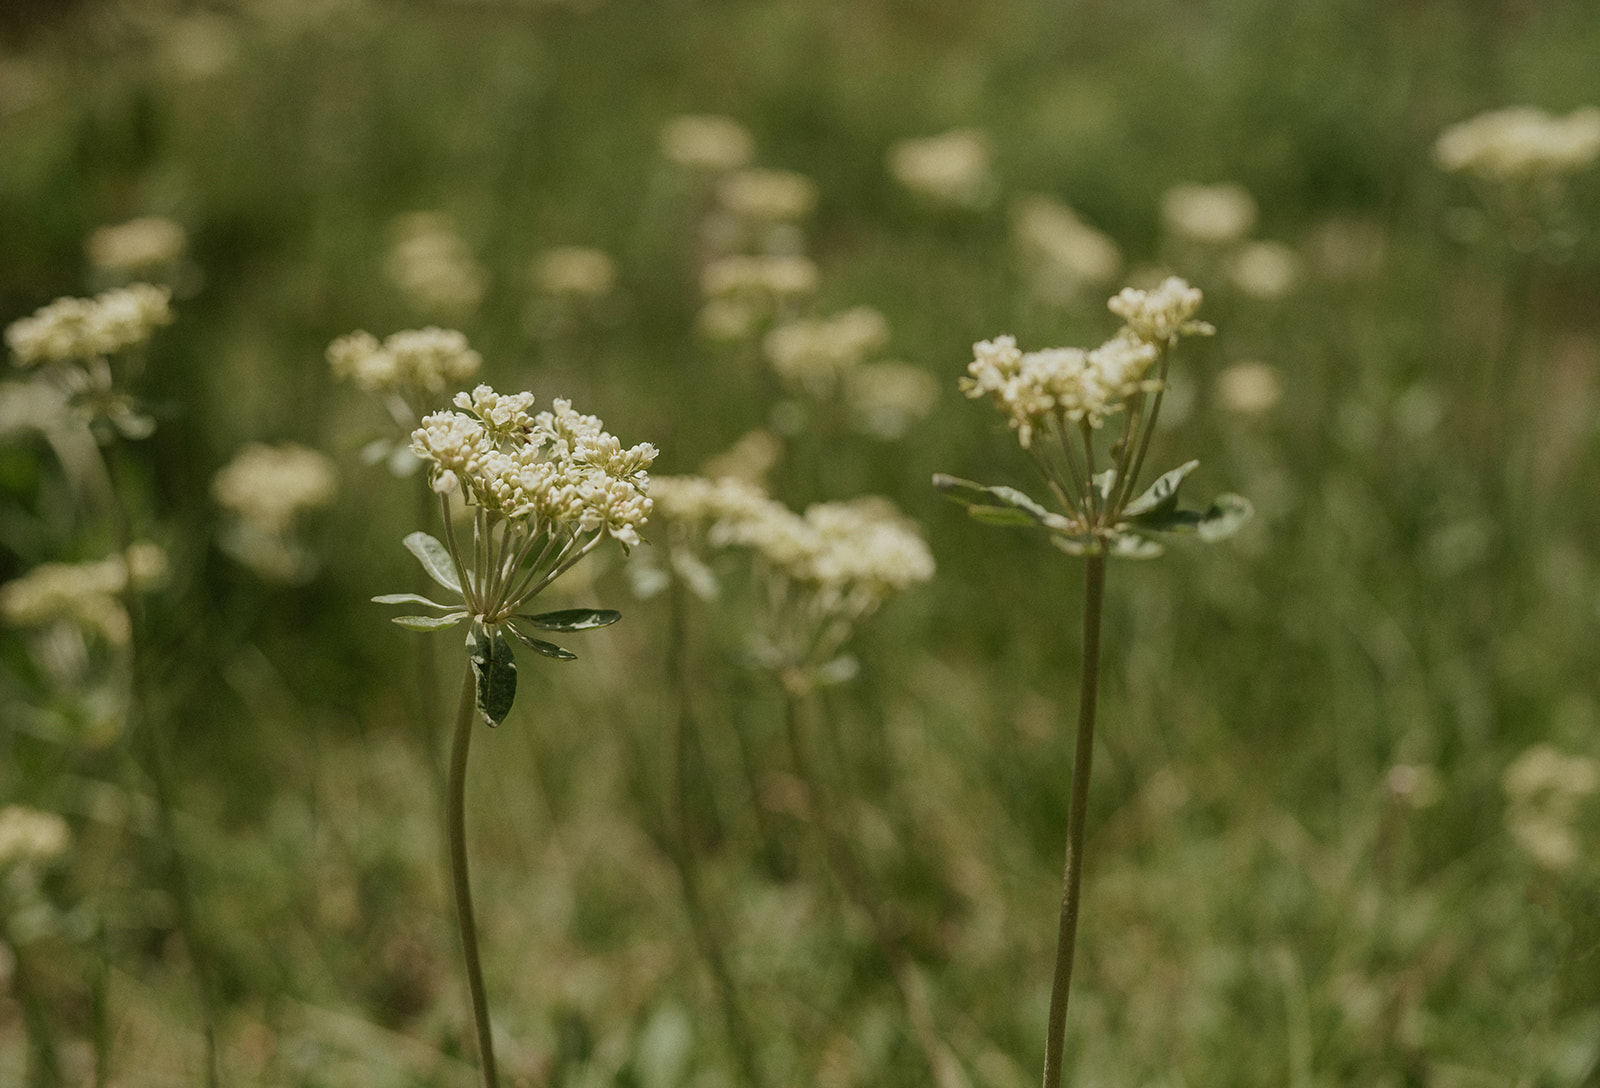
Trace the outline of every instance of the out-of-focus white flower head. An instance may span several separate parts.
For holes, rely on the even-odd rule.
[[[777,315],[793,309],[796,303],[814,293],[820,280],[816,266],[809,258],[797,256],[755,256],[739,255],[720,259],[705,267],[701,281],[702,291],[707,301],[697,320],[700,331],[710,339],[721,342],[749,340]]]
[[[673,164],[686,170],[712,175],[726,173],[748,165],[754,154],[754,141],[746,128],[731,118],[715,115],[683,115],[667,120],[660,131],[659,144],[663,157]]]
[[[882,313],[870,307],[860,306],[826,318],[798,321],[773,329],[765,338],[763,346],[775,372],[788,384],[803,388],[813,396],[826,397],[833,393],[844,374],[858,366],[888,342],[889,326]]]
[[[765,224],[798,222],[810,215],[817,202],[816,184],[805,176],[794,171],[762,168],[747,168],[724,177],[717,187],[717,200],[726,212],[744,221]]]
[[[1191,242],[1217,246],[1231,244],[1247,237],[1256,224],[1257,204],[1249,191],[1237,184],[1227,183],[1216,185],[1181,184],[1168,190],[1161,199],[1161,215],[1164,226],[1174,235]]]
[[[169,568],[164,550],[149,541],[132,543],[126,553],[82,563],[46,563],[35,567],[19,578],[0,586],[0,620],[11,626],[25,628],[43,627],[58,621],[69,621],[97,633],[116,646],[126,644],[131,632],[130,621],[121,599],[128,590],[147,591],[165,583]]]
[[[1215,396],[1220,405],[1227,410],[1242,415],[1260,415],[1272,411],[1282,399],[1282,382],[1277,370],[1267,363],[1251,360],[1232,364],[1217,375],[1215,382]]]
[[[992,202],[998,190],[993,171],[992,154],[987,137],[979,130],[967,128],[954,130],[935,136],[902,140],[891,147],[886,158],[888,169],[894,180],[916,197],[934,206],[965,210],[981,210]]]
[[[706,460],[701,467],[702,475],[711,479],[734,478],[761,486],[782,458],[783,443],[776,434],[763,428],[750,431],[743,435],[726,450]]]
[[[4,337],[17,365],[26,367],[44,363],[83,362],[114,355],[144,343],[156,329],[173,321],[169,289],[142,283],[103,292],[93,298],[61,298],[8,326]]]
[[[1508,800],[1507,825],[1515,842],[1540,866],[1556,871],[1570,870],[1583,854],[1574,825],[1580,803],[1600,790],[1600,760],[1565,753],[1549,744],[1539,744],[1525,751],[1507,769],[1501,782]]]
[[[102,227],[91,233],[85,245],[86,255],[91,266],[101,272],[122,276],[135,276],[169,269],[183,258],[188,244],[187,233],[182,225],[168,218],[151,216],[136,218],[117,225]]]
[[[1264,301],[1273,301],[1285,297],[1295,289],[1302,277],[1302,261],[1292,248],[1282,243],[1269,241],[1248,242],[1229,256],[1226,263],[1227,275],[1237,289],[1249,297]]]
[[[1043,296],[1057,302],[1070,301],[1086,289],[1102,287],[1114,281],[1122,269],[1123,259],[1119,248],[1110,237],[1083,222],[1072,209],[1045,196],[1031,196],[1019,202],[1012,213],[1012,237],[1036,291]]]
[[[466,317],[477,311],[488,288],[490,274],[477,260],[449,217],[434,212],[417,212],[398,217],[392,228],[392,243],[384,262],[384,274],[397,288],[410,306],[420,312],[447,318]]]
[[[845,375],[845,397],[853,428],[863,433],[886,442],[904,437],[915,423],[926,417],[938,401],[939,382],[923,369],[907,363],[890,361],[867,364],[852,370]]]
[[[404,330],[390,335],[381,343],[373,336],[361,330],[336,339],[326,352],[333,376],[368,392],[399,395],[410,403],[441,396],[447,388],[458,386],[478,373],[482,360],[461,332],[432,326],[417,330]]]
[[[316,571],[316,560],[295,538],[295,524],[303,513],[330,505],[337,495],[337,478],[333,461],[322,453],[292,442],[274,446],[251,442],[212,478],[212,496],[230,516],[218,541],[233,558],[267,580],[290,584],[306,581]]]
[[[546,295],[576,300],[605,298],[614,289],[617,277],[616,263],[607,253],[594,247],[564,246],[545,250],[534,259],[531,268],[532,279],[536,290]]]
[[[66,821],[57,814],[18,805],[8,805],[0,811],[0,873],[17,864],[43,864],[60,857],[67,852],[71,844],[70,828]]]
[[[1108,309],[1125,321],[1130,332],[1139,339],[1151,344],[1164,345],[1183,335],[1211,335],[1214,331],[1210,325],[1193,319],[1202,301],[1202,292],[1179,277],[1168,277],[1152,291],[1126,287],[1108,302]]]
[[[1491,182],[1509,185],[1524,184],[1542,179],[1559,179],[1588,168],[1600,159],[1600,107],[1587,106],[1560,118],[1537,108],[1515,107],[1488,112],[1451,126],[1441,133],[1434,147],[1436,163],[1447,172],[1470,174]]]

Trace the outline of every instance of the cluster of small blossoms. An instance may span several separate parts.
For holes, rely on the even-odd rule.
[[[882,314],[871,307],[859,306],[827,318],[796,321],[773,329],[764,339],[763,346],[774,370],[785,383],[803,388],[814,396],[823,397],[830,395],[845,374],[861,365],[870,354],[882,348],[889,340],[889,326]]]
[[[366,392],[399,395],[409,403],[416,400],[436,398],[475,375],[481,367],[481,355],[470,347],[463,333],[431,326],[418,330],[406,330],[390,335],[381,342],[362,330],[339,338],[329,345],[326,355],[335,379],[349,381]]]
[[[731,118],[714,115],[683,115],[668,120],[660,130],[659,145],[662,156],[671,163],[685,170],[712,175],[727,173],[745,166],[752,160],[755,144],[748,130]]]
[[[1160,389],[1160,380],[1148,376],[1152,366],[1180,335],[1210,333],[1210,326],[1192,319],[1201,302],[1201,292],[1173,276],[1152,292],[1127,288],[1109,301],[1108,308],[1128,323],[1112,339],[1090,351],[1074,348],[1055,348],[1023,353],[1011,335],[974,344],[975,358],[960,386],[969,398],[989,396],[1007,418],[1024,449],[1031,447],[1036,423],[1052,416],[1098,428],[1131,397]]]
[[[924,370],[907,363],[890,361],[870,364],[855,369],[846,376],[845,398],[853,429],[871,437],[886,441],[904,437],[914,423],[924,418],[933,410],[939,395],[939,382]]]
[[[886,160],[890,175],[912,195],[932,205],[964,210],[979,210],[991,204],[998,188],[993,171],[991,150],[986,136],[977,129],[957,129],[936,136],[902,140],[891,147]]]
[[[441,493],[461,492],[468,503],[508,520],[529,522],[533,532],[568,538],[598,530],[629,547],[640,543],[639,530],[651,513],[647,470],[658,453],[648,442],[625,449],[597,417],[574,412],[569,401],[556,399],[550,411],[531,414],[532,393],[498,394],[486,384],[453,399],[457,409],[431,413],[413,433],[412,452],[432,465],[432,486]]]
[[[302,513],[331,505],[337,494],[337,477],[332,459],[317,451],[290,442],[275,446],[251,442],[212,478],[213,499],[231,516],[218,541],[233,558],[267,580],[289,584],[305,581],[316,571],[316,560],[296,539],[295,526]]]
[[[1515,107],[1488,112],[1446,128],[1435,143],[1435,158],[1441,168],[1449,172],[1470,174],[1488,181],[1508,185],[1524,184],[1546,179],[1560,179],[1592,166],[1600,157],[1600,107],[1584,107],[1560,118],[1535,108]]]
[[[50,861],[66,853],[71,843],[70,829],[66,821],[57,814],[18,805],[9,805],[0,810],[0,873],[17,864],[37,864]]]
[[[740,220],[756,224],[794,223],[806,218],[816,206],[818,196],[816,184],[805,176],[794,171],[764,168],[747,168],[728,175],[717,185],[717,201],[723,211]]]
[[[616,262],[604,251],[592,247],[563,246],[545,250],[534,259],[530,273],[536,290],[547,296],[574,300],[603,298],[613,291],[617,278]]]
[[[796,602],[809,620],[858,619],[873,611],[890,595],[931,579],[935,570],[932,555],[919,532],[884,499],[871,498],[811,505],[803,515],[795,513],[750,482],[734,479],[711,480],[701,477],[666,477],[655,481],[662,516],[672,522],[704,530],[706,542],[713,548],[738,547],[753,550],[766,571],[809,592],[805,601]]]
[[[61,298],[8,326],[4,337],[17,365],[27,367],[44,363],[85,362],[113,355],[144,343],[156,329],[173,321],[169,289],[141,283],[106,291],[92,298]]]
[[[1035,196],[1019,202],[1012,214],[1012,236],[1036,292],[1045,298],[1060,302],[1073,300],[1084,288],[1109,285],[1121,271],[1123,259],[1119,248],[1111,238],[1083,221],[1071,208],[1047,197]]]
[[[188,244],[187,233],[181,225],[167,217],[139,217],[117,225],[99,228],[90,235],[84,248],[90,265],[98,271],[109,275],[123,276],[169,269],[183,257]]]
[[[130,546],[126,553],[91,562],[42,564],[0,587],[0,620],[13,627],[35,628],[66,620],[95,632],[117,646],[126,644],[131,634],[130,620],[122,602],[127,590],[146,591],[164,583],[169,567],[164,551],[156,544],[140,541]]]
[[[1528,749],[1507,768],[1502,783],[1508,800],[1507,825],[1514,840],[1539,865],[1559,872],[1572,868],[1583,854],[1574,826],[1581,801],[1600,790],[1600,761],[1588,757],[1569,755],[1546,743]]]
[[[704,269],[701,280],[702,292],[707,301],[697,321],[702,332],[713,340],[732,341],[747,339],[776,316],[792,309],[799,301],[816,292],[819,279],[817,267],[810,259],[800,256],[762,256],[736,255],[716,260]]]
[[[449,218],[435,213],[412,213],[398,218],[393,229],[394,241],[384,261],[385,275],[398,289],[409,305],[420,312],[449,317],[467,316],[477,310],[488,288],[489,274],[477,261]]]
[[[1216,246],[1242,241],[1254,228],[1258,214],[1256,202],[1248,190],[1238,184],[1225,183],[1216,185],[1179,184],[1166,191],[1161,199],[1161,217],[1164,225],[1172,234],[1191,242]]]

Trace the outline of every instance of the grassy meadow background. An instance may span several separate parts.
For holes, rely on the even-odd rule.
[[[1501,105],[1600,105],[1600,7],[1588,2],[1330,0],[515,2],[285,0],[31,3],[0,12],[0,323],[92,288],[83,242],[94,228],[159,213],[189,230],[189,268],[139,385],[164,411],[151,439],[121,445],[116,467],[138,531],[168,548],[174,577],[148,604],[143,667],[152,708],[178,736],[177,823],[216,977],[226,1083],[338,1088],[470,1083],[471,1037],[439,847],[437,792],[448,720],[418,727],[413,643],[369,597],[417,587],[401,536],[422,527],[413,486],[361,461],[382,410],[330,377],[323,350],[336,335],[422,326],[382,271],[397,215],[445,212],[491,277],[481,307],[460,320],[495,388],[570,397],[624,440],[658,445],[657,473],[693,472],[772,414],[762,360],[710,345],[698,332],[697,205],[657,150],[660,126],[678,113],[725,113],[750,129],[759,164],[804,172],[821,195],[805,236],[822,278],[810,314],[875,306],[893,327],[887,352],[938,378],[936,407],[895,442],[811,425],[788,437],[769,486],[790,505],[879,492],[922,524],[940,568],[934,581],[891,601],[857,633],[859,676],[825,693],[832,791],[879,890],[902,911],[938,1024],[975,1088],[1026,1088],[1042,1056],[1076,704],[1080,565],[1035,537],[978,524],[928,486],[933,471],[1032,488],[1034,472],[995,412],[957,392],[973,341],[1013,332],[1024,347],[1098,343],[1116,328],[1099,291],[1060,305],[1033,293],[1011,239],[1010,208],[1029,193],[1054,196],[1118,242],[1131,272],[1165,265],[1203,287],[1216,338],[1186,341],[1154,469],[1199,457],[1198,491],[1246,494],[1258,515],[1233,542],[1112,566],[1078,973],[1068,1025],[1068,1082],[1122,1088],[1230,1085],[1581,1088],[1600,1085],[1600,796],[1569,813],[1577,860],[1543,865],[1507,829],[1506,768],[1536,744],[1600,758],[1600,169],[1573,178],[1560,245],[1515,248],[1470,185],[1435,166],[1432,143],[1445,126]],[[468,816],[488,985],[509,1085],[718,1088],[740,1084],[664,843],[661,791],[673,628],[665,598],[636,600],[614,546],[555,587],[548,604],[619,607],[624,622],[573,641],[577,663],[526,662],[512,719],[476,738]],[[782,699],[744,660],[739,601],[692,605],[686,643],[699,748],[691,781],[708,887],[769,1087],[912,1086],[928,1077],[875,944],[800,849],[807,811],[782,746]],[[65,814],[76,844],[47,887],[62,920],[32,945],[70,1083],[91,1083],[89,976],[108,969],[115,1085],[199,1084],[199,1014],[139,784],[124,777],[84,693],[53,687],[20,631],[0,629],[0,800]],[[251,440],[300,442],[338,460],[340,499],[306,523],[321,573],[298,587],[266,584],[219,551],[211,476]],[[49,560],[100,558],[114,545],[104,519],[81,514],[48,445],[19,425],[0,441],[0,581]],[[1260,205],[1256,236],[1294,246],[1304,273],[1285,297],[1254,299],[1162,234],[1161,194],[1182,182],[1243,184]],[[891,144],[957,127],[986,133],[1000,190],[987,209],[953,213],[920,205],[884,169]],[[616,290],[553,330],[532,317],[528,262],[555,245],[598,246],[618,262]],[[1283,395],[1267,412],[1231,409],[1215,379],[1244,359],[1273,366]],[[22,1084],[27,1053],[20,1005],[0,986],[0,1084]],[[461,664],[448,634],[436,639],[446,691]]]

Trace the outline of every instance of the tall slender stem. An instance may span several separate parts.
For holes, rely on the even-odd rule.
[[[1073,966],[1079,908],[1083,850],[1097,698],[1105,570],[1105,555],[1096,553],[1086,558],[1078,728],[1069,809],[1068,837],[1056,960],[1049,1011],[1043,1088],[1061,1088],[1066,1014]]]
[[[447,789],[446,818],[454,898],[476,1036],[483,1088],[498,1088],[491,1030],[472,905],[465,836],[464,802],[465,780],[470,740],[476,717],[476,685],[470,663],[464,673],[458,706]]]
[[[676,694],[675,713],[669,717],[668,732],[664,739],[663,812],[670,852],[676,868],[692,930],[701,953],[711,972],[730,1041],[745,1088],[760,1088],[764,1085],[750,1028],[739,1003],[737,990],[713,920],[704,902],[696,846],[686,809],[688,755],[691,744],[693,724],[689,678],[687,603],[681,579],[673,577],[670,588],[672,631],[668,646],[669,665]]]

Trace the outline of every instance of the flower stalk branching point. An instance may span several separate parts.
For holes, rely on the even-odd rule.
[[[1047,1031],[1044,1088],[1060,1088],[1067,1003],[1072,975],[1080,896],[1085,822],[1097,703],[1101,625],[1107,557],[1152,558],[1163,553],[1156,534],[1188,532],[1209,543],[1231,536],[1253,513],[1248,500],[1224,494],[1203,511],[1179,507],[1179,488],[1199,463],[1191,460],[1159,475],[1145,490],[1139,488],[1164,395],[1171,357],[1182,338],[1213,333],[1212,326],[1196,319],[1202,292],[1173,276],[1152,291],[1125,289],[1109,301],[1108,308],[1125,322],[1116,335],[1096,349],[1056,348],[1024,353],[1008,335],[979,343],[961,388],[971,398],[987,396],[1006,417],[1020,444],[1045,479],[1054,508],[1013,487],[984,485],[939,473],[933,485],[982,522],[1043,529],[1057,549],[1086,559],[1078,719],[1056,958]]]
[[[417,531],[403,541],[433,580],[454,596],[447,604],[410,592],[374,597],[381,604],[420,604],[435,614],[402,616],[394,621],[413,630],[434,631],[470,621],[465,642],[467,660],[458,704],[446,796],[446,822],[453,888],[484,1086],[492,1088],[498,1083],[468,877],[464,827],[465,772],[474,718],[498,727],[510,711],[517,691],[517,668],[508,635],[544,658],[571,660],[577,655],[528,632],[576,632],[606,626],[620,619],[618,611],[574,608],[541,613],[525,612],[542,591],[610,537],[626,549],[636,545],[651,510],[647,471],[657,452],[648,442],[625,449],[596,417],[575,412],[568,401],[557,399],[549,411],[532,413],[532,393],[500,394],[485,384],[454,397],[454,408],[426,414],[412,434],[411,451],[429,467],[429,482],[439,497],[445,540]],[[459,494],[472,516],[471,536],[456,532],[451,496]]]

